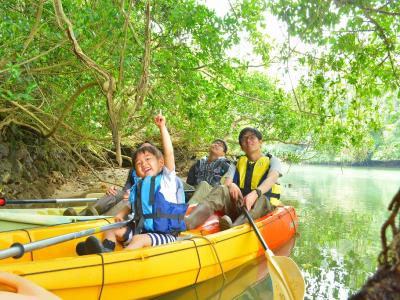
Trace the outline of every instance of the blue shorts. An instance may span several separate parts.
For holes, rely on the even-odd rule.
[[[155,246],[169,243],[174,242],[177,240],[176,236],[170,234],[158,233],[145,233],[148,234],[150,236],[151,240],[151,246]]]

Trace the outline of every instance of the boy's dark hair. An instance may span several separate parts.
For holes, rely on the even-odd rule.
[[[247,128],[242,129],[240,133],[239,134],[239,144],[242,145],[242,140],[244,135],[249,132],[253,133],[259,140],[262,140],[262,135],[260,131],[255,128],[249,127],[245,127]]]
[[[146,145],[146,144],[149,145],[155,146],[152,142],[145,140],[145,141],[141,143],[138,143],[134,146],[136,146],[136,150]]]
[[[221,143],[223,145],[223,149],[224,153],[226,153],[228,149],[227,145],[225,141],[221,139],[215,139],[212,143],[212,144],[217,143]]]
[[[138,148],[133,155],[132,160],[133,165],[135,165],[135,162],[138,154],[147,152],[152,154],[158,159],[162,158],[163,156],[160,150],[156,147],[152,145],[147,145]]]

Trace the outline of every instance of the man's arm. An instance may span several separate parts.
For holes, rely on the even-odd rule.
[[[257,188],[261,190],[261,194],[265,194],[268,190],[270,190],[272,186],[276,183],[279,177],[279,173],[275,170],[271,170],[268,175],[267,177]],[[243,199],[247,209],[250,210],[258,198],[258,194],[257,194],[256,190],[253,190],[244,197]]]
[[[236,170],[236,166],[233,164],[231,164],[229,169],[227,173],[226,174],[226,179],[225,177],[224,185],[228,187],[229,188],[229,192],[232,200],[237,201],[243,198],[242,192],[241,191],[239,187],[233,181],[233,179],[235,175]]]
[[[135,183],[133,177],[133,173],[136,171],[133,168],[129,170],[127,178],[123,188],[124,192],[125,191],[129,190]]]
[[[271,170],[268,175],[266,179],[258,186],[258,189],[260,189],[262,193],[263,194],[264,194],[270,190],[275,183],[277,183],[278,180],[280,175],[277,170]]]
[[[262,191],[262,195],[263,194],[269,191],[275,183],[277,183],[278,179],[282,176],[282,166],[280,161],[277,157],[273,156],[272,156],[270,160],[270,169],[266,179],[257,187]]]
[[[195,186],[197,182],[196,177],[196,166],[199,161],[198,161],[194,164],[193,164],[189,170],[188,175],[186,181],[186,183],[191,185],[194,186]]]

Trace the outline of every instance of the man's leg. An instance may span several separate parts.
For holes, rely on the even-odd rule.
[[[269,200],[263,195],[259,197],[256,202],[252,209],[250,211],[250,215],[251,215],[253,219],[257,219],[267,214],[273,210],[273,208]]]
[[[203,202],[199,204],[191,211],[190,215],[185,217],[185,222],[188,229],[193,229],[204,223],[215,211],[224,211],[224,213],[235,213],[235,205],[231,202],[228,188],[225,186],[217,186],[212,189]]]
[[[253,207],[249,212],[251,216],[254,220],[266,215],[267,214],[273,210],[273,207],[268,199],[263,195],[262,194],[257,200]],[[244,213],[243,213],[233,222],[232,226],[235,226],[243,224],[248,222],[248,221]]]
[[[121,190],[115,196],[111,195],[107,195],[99,199],[95,204],[91,206],[92,210],[94,208],[98,213],[99,215],[103,214],[107,211],[109,210],[119,202],[122,200],[125,193],[125,191]],[[79,215],[93,215],[93,213],[91,213],[89,208],[86,208],[79,213]]]
[[[103,213],[103,215],[110,216],[114,216],[124,208],[127,206],[129,206],[129,201],[127,200],[122,200],[117,203],[108,210]]]
[[[201,203],[205,201],[206,200],[208,195],[212,189],[212,187],[209,183],[205,181],[201,181],[195,188],[195,192],[194,193],[190,199],[189,204]]]

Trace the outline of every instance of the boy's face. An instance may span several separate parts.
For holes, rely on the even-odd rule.
[[[141,177],[150,176],[154,176],[158,175],[161,171],[163,166],[164,166],[164,162],[163,158],[158,159],[155,155],[146,151],[146,152],[143,153],[139,153],[136,157],[135,164],[135,168],[137,175]],[[142,176],[139,175],[144,175]]]

